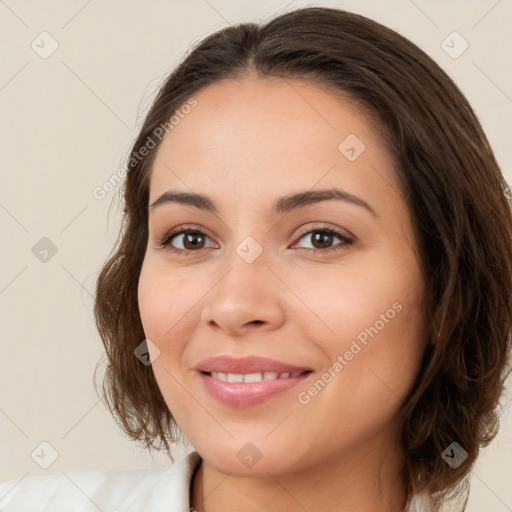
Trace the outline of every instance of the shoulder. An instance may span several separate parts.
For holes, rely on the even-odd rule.
[[[432,503],[430,494],[423,492],[425,493],[411,495],[407,504],[406,512],[430,512],[432,509]]]
[[[149,511],[154,512],[188,512],[190,483],[193,471],[200,459],[196,451],[175,462],[162,467],[145,469],[125,470],[65,471],[47,476],[25,477],[0,483],[0,512],[41,512],[50,510],[54,512],[121,512]]]

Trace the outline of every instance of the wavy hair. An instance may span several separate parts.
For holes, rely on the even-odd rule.
[[[415,385],[403,406],[400,438],[405,456],[403,472],[410,493],[428,492],[435,511],[451,496],[461,496],[480,448],[487,445],[497,433],[499,422],[498,408],[510,360],[512,317],[512,213],[505,192],[507,185],[481,125],[467,100],[447,74],[415,44],[394,31],[363,16],[332,8],[308,7],[282,14],[263,24],[243,23],[220,30],[196,44],[165,80],[151,106],[130,153],[128,171],[124,185],[124,213],[118,239],[97,277],[94,315],[108,361],[103,380],[103,398],[122,430],[132,439],[144,443],[145,448],[170,451],[170,445],[180,439],[180,431],[164,401],[150,366],[142,365],[133,352],[145,338],[138,307],[138,281],[148,239],[148,207],[151,166],[160,141],[149,150],[147,142],[198,91],[215,82],[226,79],[238,80],[255,71],[259,76],[307,80],[353,100],[366,114],[373,116],[397,164],[398,179],[414,225],[426,287],[425,307],[430,317],[428,344]],[[467,452],[467,458],[456,468],[446,463],[441,454],[455,441]]]

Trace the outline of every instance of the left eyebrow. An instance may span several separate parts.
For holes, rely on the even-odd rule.
[[[294,209],[301,208],[323,201],[330,200],[340,200],[366,209],[376,217],[378,216],[373,208],[365,201],[357,196],[340,189],[333,188],[324,190],[302,192],[288,196],[284,196],[278,199],[274,205],[273,210],[276,214],[288,212]]]
[[[340,200],[363,208],[370,212],[373,216],[378,217],[374,209],[365,201],[357,196],[340,189],[333,188],[324,190],[300,192],[292,195],[279,197],[273,206],[272,210],[275,214],[286,213],[295,209],[303,208],[316,203],[329,200]],[[208,211],[214,213],[218,213],[218,208],[214,201],[205,195],[194,193],[171,191],[167,191],[156,199],[148,208],[153,209],[162,204],[171,202],[193,206],[199,209]]]

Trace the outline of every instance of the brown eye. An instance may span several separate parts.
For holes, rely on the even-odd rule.
[[[172,252],[187,255],[206,248],[219,247],[213,243],[207,247],[206,242],[211,239],[199,229],[176,229],[169,232],[159,241],[158,247],[165,247]],[[341,232],[330,227],[326,226],[325,227],[309,230],[310,231],[303,230],[301,235],[300,240],[310,238],[312,247],[304,247],[303,249],[307,251],[318,252],[327,252],[345,248],[354,243],[354,240]],[[334,245],[337,239],[341,241]],[[296,243],[293,248],[298,247]]]
[[[200,249],[206,248],[205,245],[206,241],[210,238],[204,233],[198,230],[190,229],[186,229],[184,230],[174,230],[166,234],[158,244],[159,247],[168,247],[168,249],[174,252],[193,252]],[[177,248],[175,244],[179,245]]]
[[[198,233],[185,233],[181,242],[186,250],[192,250],[198,248],[203,248],[205,242],[205,238],[202,234]]]
[[[317,251],[325,252],[341,249],[354,243],[354,240],[342,233],[332,228],[326,226],[326,227],[311,230],[303,232],[300,239],[304,239],[309,238],[312,246],[303,248],[308,251],[319,252]],[[331,244],[337,239],[341,240],[341,242],[333,246]],[[296,247],[296,243],[293,247]]]

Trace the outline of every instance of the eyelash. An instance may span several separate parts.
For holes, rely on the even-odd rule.
[[[322,227],[311,229],[301,229],[299,233],[299,240],[306,235],[314,233],[324,233],[334,235],[342,240],[342,243],[325,249],[319,249],[303,248],[306,252],[319,253],[317,252],[325,253],[344,249],[354,243],[354,240],[341,232],[328,226],[322,226]],[[182,229],[178,228],[166,233],[159,241],[156,248],[163,248],[167,247],[171,252],[181,254],[185,256],[191,255],[199,250],[177,249],[169,245],[173,238],[178,235],[191,233],[200,235],[209,238],[205,233],[199,230],[191,228]]]

